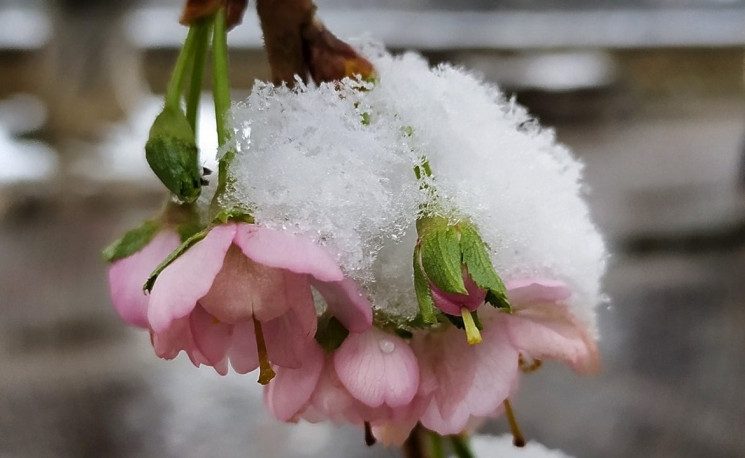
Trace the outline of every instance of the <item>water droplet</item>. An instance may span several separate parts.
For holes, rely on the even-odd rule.
[[[395,348],[395,344],[392,341],[383,339],[379,342],[379,346],[380,350],[384,353],[389,354],[393,352]]]

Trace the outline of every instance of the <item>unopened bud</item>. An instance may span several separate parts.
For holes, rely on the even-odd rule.
[[[198,159],[198,150],[193,132],[185,115],[178,109],[166,107],[155,120],[151,128],[148,140],[145,147],[147,161],[151,168],[165,186],[183,202],[193,202],[198,198],[201,192],[201,169]]]

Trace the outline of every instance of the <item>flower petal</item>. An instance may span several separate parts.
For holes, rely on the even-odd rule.
[[[296,273],[309,274],[322,281],[339,281],[343,280],[343,275],[336,263],[326,250],[303,237],[295,236],[279,231],[245,223],[237,224],[236,244],[240,246],[245,255],[256,262],[272,267],[286,269]]]
[[[409,346],[403,339],[374,328],[362,334],[351,333],[334,355],[334,367],[341,382],[354,398],[371,407],[377,407],[385,404],[391,407],[397,407],[409,403],[416,393],[419,383],[419,368],[413,352]]]
[[[311,280],[311,284],[323,297],[331,314],[333,314],[350,332],[359,333],[364,332],[370,328],[372,324],[372,306],[367,298],[359,286],[354,280],[347,278],[339,282],[324,282],[316,280]]]
[[[302,358],[303,363],[301,367],[294,369],[283,367],[276,368],[276,376],[264,391],[264,401],[269,411],[278,419],[282,421],[290,421],[308,404],[319,379],[324,363],[324,352],[316,342],[307,344]]]
[[[597,372],[599,368],[599,356],[595,341],[585,327],[572,317],[567,308],[561,304],[549,303],[534,305],[517,310],[513,315],[503,314],[507,324],[507,330],[510,340],[514,346],[534,359],[555,359],[565,362],[578,372],[587,374]]]
[[[275,318],[286,312],[289,307],[284,294],[286,288],[284,270],[265,266],[246,257],[242,251],[235,245],[231,245],[227,251],[223,265],[213,282],[209,291],[200,301],[203,307],[210,313],[225,323],[235,324],[246,321],[251,321],[254,316],[261,321],[267,321]]]
[[[295,369],[301,367],[302,363],[302,355],[306,346],[314,342],[313,336],[308,336],[303,329],[303,326],[300,319],[294,310],[290,309],[287,313],[268,322],[262,323],[263,334],[266,345],[268,356],[271,363],[276,365]]]
[[[232,242],[235,232],[235,225],[230,224],[213,227],[205,238],[193,246],[160,273],[151,292],[148,310],[148,319],[153,330],[157,332],[162,332],[170,325],[172,321],[187,315],[192,311],[198,300],[204,296],[209,290],[215,277],[222,267],[225,255]]]
[[[430,286],[432,297],[437,308],[450,315],[461,316],[461,309],[464,307],[471,311],[478,309],[484,303],[486,296],[486,291],[478,287],[478,285],[472,280],[464,266],[463,271],[463,280],[468,294],[447,293],[441,290],[431,283]]]
[[[109,281],[110,293],[115,309],[123,320],[129,324],[144,328],[148,327],[147,313],[148,299],[144,292],[142,287],[150,274],[168,254],[179,246],[180,240],[176,232],[169,230],[162,230],[143,249],[131,255],[112,264],[109,270]]]
[[[240,374],[246,374],[258,368],[259,362],[253,321],[241,323],[234,325],[232,340],[232,344],[228,352],[231,365],[236,372]]]
[[[285,288],[284,293],[285,299],[288,305],[294,312],[301,330],[306,337],[313,339],[316,333],[318,321],[313,297],[308,276],[287,271],[283,271]]]
[[[514,307],[534,303],[556,302],[568,299],[571,295],[571,290],[562,282],[554,280],[544,279],[513,279],[506,282],[506,286],[508,299]]]
[[[216,318],[208,313],[198,304],[189,316],[190,327],[196,347],[207,360],[209,365],[213,366],[218,370],[219,363],[224,360],[231,342],[233,326],[219,322]],[[223,366],[227,371],[227,366]]]
[[[491,322],[482,333],[483,341],[476,345],[468,345],[461,331],[452,327],[436,338],[440,340],[439,344],[426,349],[419,345],[415,348],[428,354],[428,363],[433,364],[432,368],[439,383],[429,406],[422,416],[421,421],[424,426],[441,434],[455,434],[462,431],[472,417],[487,416],[493,414],[508,396],[516,382],[518,371],[518,353],[506,337],[504,327],[497,322]]]

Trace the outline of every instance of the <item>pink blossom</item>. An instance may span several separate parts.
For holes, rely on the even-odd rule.
[[[277,377],[265,390],[265,403],[274,416],[283,421],[296,421],[301,418],[313,422],[330,420],[337,423],[350,423],[360,425],[367,422],[375,427],[407,422],[410,418],[414,420],[408,427],[410,431],[416,423],[418,415],[410,415],[411,411],[418,408],[416,396],[420,383],[419,368],[413,352],[405,340],[374,328],[364,333],[350,333],[340,348],[332,354],[325,355],[320,346],[316,344],[306,348],[303,366],[297,369],[287,368],[277,368]]]
[[[456,316],[461,316],[463,307],[472,312],[479,308],[484,303],[487,293],[485,289],[479,288],[471,278],[465,267],[463,267],[463,280],[468,294],[449,293],[442,291],[435,285],[431,282],[429,282],[431,293],[436,307],[445,313]]]
[[[304,364],[300,356],[314,336],[317,320],[311,289],[311,282],[321,286],[329,300],[329,308],[338,313],[338,319],[350,329],[365,329],[371,325],[372,314],[369,302],[351,280],[347,280],[329,254],[322,248],[302,238],[247,223],[229,223],[212,228],[203,240],[199,241],[160,273],[152,289],[148,304],[147,317],[155,350],[160,357],[171,358],[184,349],[194,363],[212,365],[221,375],[228,372],[228,360],[236,372],[247,373],[261,365],[262,370],[269,369],[268,360],[277,366],[297,368]]]
[[[112,264],[109,269],[109,283],[110,293],[115,309],[126,323],[143,328],[148,328],[147,313],[148,299],[143,290],[143,286],[149,275],[167,255],[179,246],[181,242],[177,231],[165,229],[158,232],[147,245],[137,252]]]
[[[482,343],[475,346],[467,345],[457,328],[449,326],[439,332],[419,333],[413,339],[412,346],[419,360],[422,374],[421,393],[431,392],[431,400],[420,419],[424,426],[441,434],[453,434],[461,432],[473,418],[497,415],[504,400],[516,389],[520,354],[536,359],[556,359],[567,363],[579,372],[588,373],[598,369],[598,358],[596,346],[586,327],[573,317],[563,302],[571,295],[569,289],[560,282],[541,280],[522,280],[507,282],[507,295],[513,307],[513,314],[490,308],[482,308]]]

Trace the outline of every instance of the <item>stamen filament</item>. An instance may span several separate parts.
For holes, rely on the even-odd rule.
[[[276,375],[271,366],[269,361],[261,323],[254,317],[253,319],[257,349],[259,360],[260,375],[259,376],[258,383],[265,385],[269,383]]]
[[[513,437],[513,445],[517,447],[525,447],[526,442],[515,417],[514,412],[508,399],[505,399],[503,403],[505,410],[506,415]]]
[[[364,424],[365,442],[367,446],[374,446],[377,441],[373,433],[371,424],[367,421],[365,421]]]
[[[482,338],[479,330],[475,323],[471,313],[467,308],[463,307],[461,310],[461,315],[465,328],[467,338],[467,342],[471,345],[477,344],[481,342]]]

